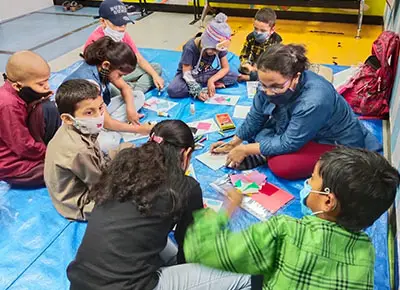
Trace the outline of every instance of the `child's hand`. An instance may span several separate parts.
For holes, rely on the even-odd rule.
[[[164,87],[164,82],[163,78],[159,77],[161,76],[157,76],[153,78],[153,81],[155,86],[158,90],[162,90]]]
[[[215,83],[213,81],[209,80],[207,85],[208,91],[208,95],[209,97],[213,97],[214,96],[216,92],[215,89],[216,91]]]
[[[250,77],[249,75],[239,74],[238,78],[238,82],[243,82],[250,81]]]
[[[251,72],[252,71],[252,67],[250,63],[246,63],[241,65],[241,70],[246,74]]]
[[[209,96],[207,90],[202,90],[204,91],[201,91],[198,97],[199,100],[203,101],[203,102],[208,100],[209,98]]]
[[[230,217],[235,210],[235,209],[241,205],[243,199],[243,195],[239,192],[236,189],[232,188],[227,193],[229,201],[228,205],[226,207],[227,212]]]
[[[151,131],[155,125],[153,124],[148,123],[144,123],[142,124],[141,124],[137,126],[136,127],[136,132],[143,135],[149,135]]]
[[[128,121],[132,123],[133,124],[141,125],[140,124],[139,119],[145,116],[142,114],[140,114],[134,110],[127,110],[127,117]]]

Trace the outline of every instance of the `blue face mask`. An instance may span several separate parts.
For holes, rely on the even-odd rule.
[[[268,95],[266,94],[267,99],[272,103],[276,105],[280,105],[287,104],[293,96],[295,92],[289,88],[284,93],[273,95]]]
[[[269,39],[270,35],[270,33],[266,32],[261,32],[253,31],[253,34],[255,38],[256,42],[261,43],[263,43]]]
[[[325,189],[325,192],[317,191],[312,190],[311,184],[310,186],[307,179],[304,183],[304,187],[303,188],[300,192],[300,198],[301,208],[303,215],[314,215],[324,212],[322,211],[312,212],[312,211],[306,204],[307,197],[309,196],[311,192],[321,194],[326,195],[330,194],[330,189],[328,188]]]

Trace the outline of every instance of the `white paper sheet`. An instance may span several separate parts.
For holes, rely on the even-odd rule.
[[[121,133],[121,135],[123,139],[125,142],[129,142],[145,138],[149,138],[149,136],[147,135],[143,135],[135,133]]]
[[[186,172],[186,175],[189,176],[194,177],[192,178],[197,179],[195,173],[194,169],[193,164],[190,164]]]
[[[210,152],[206,152],[206,153],[196,156],[196,159],[203,163],[205,165],[214,170],[217,170],[225,166],[227,155],[225,154],[211,154]]]
[[[214,199],[207,198],[203,198],[203,201],[205,208],[209,208],[215,211],[215,212],[219,212],[223,204],[223,201],[218,200]]]
[[[237,103],[240,97],[241,96],[234,96],[218,94],[216,94],[211,98],[209,99],[204,103],[209,104],[222,105],[235,106]]]
[[[245,84],[247,85],[247,90],[248,98],[254,98],[254,97],[256,94],[259,82],[257,81],[249,81]]]
[[[157,112],[166,112],[168,111],[178,104],[178,103],[155,97],[151,97],[150,99],[146,100],[144,106],[142,106],[146,109]]]
[[[236,105],[234,110],[233,117],[235,118],[244,119],[246,118],[248,113],[249,113],[251,107],[249,106]]]
[[[202,135],[214,132],[219,131],[219,128],[215,121],[212,119],[205,119],[207,120],[202,120],[189,123],[187,123],[188,126],[193,128],[197,128],[196,136],[201,135]],[[210,125],[208,129],[205,129],[204,126],[206,123]]]

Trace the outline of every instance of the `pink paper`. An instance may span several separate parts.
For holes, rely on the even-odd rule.
[[[261,184],[265,183],[266,179],[266,175],[263,174],[258,172],[259,171],[254,171],[247,175],[247,177],[248,179],[252,181],[250,182],[254,182],[258,185],[262,185]]]
[[[245,179],[245,178],[244,174],[234,174],[236,175],[231,175],[230,177],[232,184],[234,184],[239,180],[244,181]]]
[[[219,96],[219,97],[214,98],[215,101],[219,103],[225,102],[227,100],[223,97]]]
[[[265,175],[258,172],[258,171],[254,171],[250,173],[246,175],[247,174],[239,174],[231,175],[231,181],[234,185],[235,184],[237,180],[241,180],[242,182],[249,183],[253,183],[253,182],[260,186],[261,185],[266,182],[266,177]]]
[[[271,195],[261,194],[262,193],[254,194],[250,197],[259,203],[269,211],[273,214],[277,211],[287,203],[294,198],[293,195],[292,195],[285,191],[281,189],[278,190],[278,191]]]
[[[204,122],[199,122],[197,126],[197,129],[200,130],[204,130],[206,131],[210,129],[212,125],[212,124]]]

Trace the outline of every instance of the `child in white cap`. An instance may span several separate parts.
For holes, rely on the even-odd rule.
[[[234,72],[230,71],[227,55],[232,33],[230,26],[226,23],[227,17],[224,13],[219,13],[202,34],[198,34],[195,38],[190,39],[183,47],[183,51],[176,75],[174,79],[168,87],[168,93],[171,98],[183,98],[189,95],[200,100],[205,101],[210,97],[214,96],[216,88],[224,88],[232,85],[236,83],[238,75]],[[219,65],[216,68],[212,66],[216,58]]]

